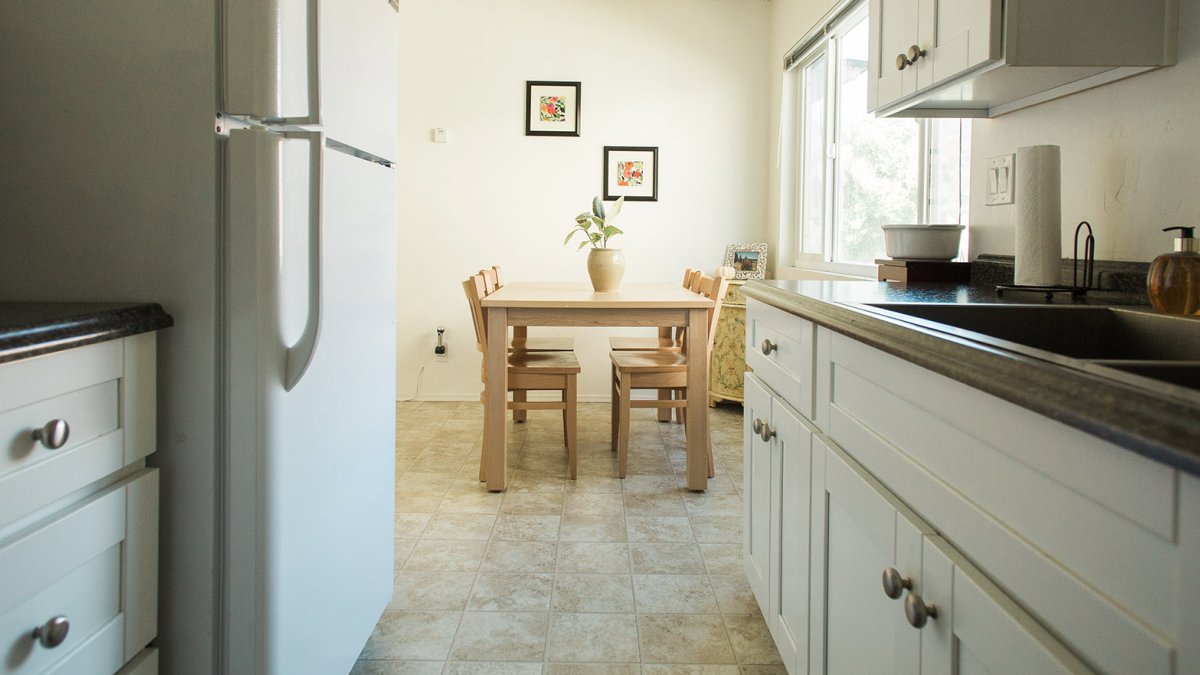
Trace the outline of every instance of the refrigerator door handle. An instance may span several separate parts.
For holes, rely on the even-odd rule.
[[[277,123],[288,125],[321,125],[320,66],[319,35],[320,31],[319,14],[320,0],[307,0],[306,68],[307,100],[307,115],[294,117],[285,117]]]
[[[323,154],[325,141],[323,133],[312,131],[290,131],[283,134],[285,138],[306,139],[310,145],[309,191],[308,282],[308,312],[303,331],[296,344],[286,349],[284,390],[291,391],[303,377],[314,356],[318,343],[321,325],[322,232]]]

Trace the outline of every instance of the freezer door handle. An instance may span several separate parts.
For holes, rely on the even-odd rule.
[[[320,0],[307,0],[306,64],[307,72],[307,95],[308,107],[307,114],[303,116],[284,118],[279,123],[293,125],[314,125],[321,124],[321,98],[320,93],[319,10]]]
[[[284,133],[285,138],[304,139],[309,142],[310,150],[308,221],[309,225],[308,248],[308,312],[303,331],[295,344],[287,348],[285,364],[285,389],[290,392],[303,377],[312,360],[318,344],[321,325],[322,304],[321,300],[322,260],[322,229],[323,153],[325,141],[323,133],[312,131],[293,131]]]

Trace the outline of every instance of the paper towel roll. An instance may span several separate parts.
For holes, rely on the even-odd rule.
[[[1055,145],[1018,147],[1016,154],[1015,198],[1018,212],[1015,233],[1015,283],[1019,285],[1058,285],[1062,255],[1061,232],[1061,184],[1060,147]]]

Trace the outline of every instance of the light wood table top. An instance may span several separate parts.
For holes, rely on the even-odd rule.
[[[617,291],[595,292],[589,283],[555,283],[516,282],[505,285],[482,300],[482,307],[582,309],[673,309],[710,308],[714,305],[713,301],[683,288],[677,283],[625,283]]]

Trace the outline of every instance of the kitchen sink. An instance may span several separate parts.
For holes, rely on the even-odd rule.
[[[1006,343],[1041,351],[1079,361],[1079,366],[1094,371],[1098,367],[1170,384],[1200,390],[1200,318],[1163,315],[1140,309],[1083,305],[923,304],[879,303],[871,307],[921,320],[917,323],[936,330],[959,329],[948,331],[998,347],[1009,347]]]

